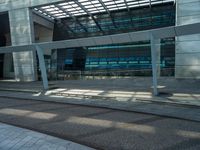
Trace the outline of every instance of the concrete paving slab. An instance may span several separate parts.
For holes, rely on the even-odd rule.
[[[0,123],[0,149],[3,150],[93,150],[93,149],[86,146],[81,145],[70,141],[65,140],[51,136],[47,135],[37,132],[21,128],[9,125],[2,123]]]
[[[21,138],[24,139],[27,147],[36,143],[37,147],[32,149],[47,148],[42,146],[43,140],[35,140],[39,137],[48,140],[51,145],[47,144],[50,148],[55,148],[54,144],[59,143],[61,147],[66,142],[59,142],[46,135],[46,134],[58,137],[95,148],[108,150],[112,149],[117,150],[130,150],[134,149],[145,150],[147,149],[152,150],[166,150],[170,149],[177,150],[191,150],[198,150],[200,142],[200,123],[195,121],[191,121],[166,117],[155,115],[117,110],[104,108],[92,107],[59,103],[38,101],[34,105],[30,106],[30,102],[36,100],[7,98],[0,98],[0,107],[1,107],[1,101],[8,103],[8,106],[0,109],[0,122],[2,122],[33,130],[44,133],[39,135],[35,132],[30,134],[31,139],[22,136]],[[15,134],[12,132],[7,134],[7,131],[0,127],[0,138],[5,136],[8,138],[15,139],[19,135]],[[9,103],[15,104],[11,106]],[[55,109],[51,108],[55,105]],[[6,145],[7,141],[3,144]]]
[[[155,114],[157,115],[171,117],[189,120],[196,121],[200,122],[200,108],[197,106],[193,107],[195,106],[180,105],[176,105],[169,103],[158,103],[147,101],[136,101],[138,100],[130,101],[120,101],[103,99],[77,98],[68,98],[61,96],[56,96],[41,94],[37,95],[28,93],[15,92],[17,93],[11,92],[5,92],[5,91],[0,93],[0,97],[11,98],[35,100],[35,101],[40,102],[44,101],[45,102],[53,102],[67,104],[73,104],[89,106],[98,107],[109,108],[128,111],[139,112],[151,114]]]
[[[125,79],[127,78],[115,79],[88,80],[77,80],[55,81],[49,81],[50,87],[50,91],[49,89],[48,94],[53,95],[69,97],[74,98],[78,98],[76,97],[82,98],[101,99],[121,101],[134,101],[135,99],[139,101],[148,101],[164,103],[168,103],[186,105],[196,106],[200,106],[200,80],[196,79],[197,80],[187,79],[176,79],[172,77],[160,77],[158,80],[159,85],[158,88],[161,95],[157,96],[152,95],[152,77],[137,77],[133,78]],[[16,82],[0,81],[0,91],[20,92],[29,93],[37,93],[42,91],[42,82],[36,82],[20,83]]]
[[[74,104],[103,107],[124,110],[141,112],[174,117],[191,120],[200,121],[200,80],[180,80],[172,78],[165,77],[159,78],[159,91],[163,94],[155,97],[151,93],[151,85],[152,79],[149,77],[138,77],[136,78],[126,79],[84,80],[76,80],[58,81],[54,81],[50,82],[51,86],[56,86],[57,88],[46,91],[41,91],[42,87],[42,82],[19,83],[15,82],[0,82],[0,88],[7,89],[15,89],[15,91],[0,90],[0,96],[17,98],[24,99],[30,99],[55,102]],[[6,102],[0,106],[2,107],[6,107]],[[23,92],[26,91],[33,91],[31,90],[38,92]],[[12,105],[11,103],[8,105]]]

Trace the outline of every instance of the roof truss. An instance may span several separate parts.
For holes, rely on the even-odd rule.
[[[129,11],[133,8],[143,7],[147,6],[151,7],[154,5],[159,4],[163,4],[171,2],[175,3],[177,1],[175,0],[65,0],[65,1],[58,3],[43,6],[34,8],[34,9],[40,13],[53,19],[65,18],[69,17],[73,17],[73,18],[77,16],[89,15],[93,19],[96,24],[98,24],[94,16],[94,14],[103,13],[108,13],[110,17],[112,17],[111,12],[114,11],[127,9]]]

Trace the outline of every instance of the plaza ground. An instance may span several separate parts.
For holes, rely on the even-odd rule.
[[[76,105],[63,104],[30,100],[21,100],[4,98],[0,98],[0,122],[15,125],[21,127],[30,129],[44,133],[89,146],[98,149],[113,149],[117,150],[144,149],[159,150],[157,149],[170,150],[179,150],[181,149],[196,150],[200,149],[200,126],[199,122],[189,121],[158,116],[140,113],[128,112],[110,109],[91,107]]]
[[[97,149],[114,149],[118,150],[141,149],[148,149],[153,150],[161,149],[165,150],[178,149],[198,150],[200,146],[200,89],[199,91],[200,84],[199,80],[179,80],[172,78],[159,78],[159,96],[154,96],[151,94],[152,90],[152,83],[151,78],[138,78],[118,79],[82,80],[50,81],[50,89],[46,91],[42,90],[42,82],[29,82],[27,83],[11,81],[0,81],[0,122],[26,128],[63,139],[68,140]]]
[[[92,150],[91,148],[74,143],[70,141],[69,141],[54,137],[44,134],[29,130],[13,126],[1,123],[0,124],[0,149],[3,150],[18,150],[16,149],[23,150],[64,150],[68,149],[73,150]]]

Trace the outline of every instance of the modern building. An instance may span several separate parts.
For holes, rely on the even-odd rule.
[[[106,0],[0,0],[0,46],[9,46],[24,45],[34,43],[65,40],[70,40],[89,37],[99,37],[105,35],[112,35],[153,29],[157,29],[165,27],[182,25],[200,22],[200,0]],[[150,41],[140,41],[125,43],[100,45],[92,46],[84,46],[59,49],[45,49],[45,62],[51,78],[56,78],[58,74],[67,71],[81,71],[86,74],[90,73],[99,72],[109,75],[113,73],[118,73],[122,75],[126,74],[133,75],[129,73],[135,71],[134,75],[150,75],[151,65]],[[159,61],[160,67],[160,75],[167,76],[174,76],[177,78],[200,78],[200,34],[193,35],[160,39],[160,44]],[[20,81],[35,81],[39,78],[38,60],[35,52],[29,51],[27,52],[15,52],[11,54],[0,54],[0,78],[14,78]]]

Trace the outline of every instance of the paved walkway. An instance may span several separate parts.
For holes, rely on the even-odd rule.
[[[37,131],[79,143],[98,149],[113,150],[200,150],[200,123],[196,122],[170,118],[153,115],[115,110],[110,109],[64,104],[31,100],[20,100],[4,98],[0,98],[0,122],[11,124]],[[44,145],[42,146],[43,141],[46,146],[52,146],[67,144],[67,146],[69,142],[37,133],[28,130],[20,132],[25,134],[25,139],[19,142],[18,146],[23,145],[23,141],[28,143],[24,145],[29,146],[35,142],[34,137],[41,138],[35,146],[41,147],[41,150],[48,150]],[[9,127],[7,128],[0,128],[0,132],[4,132],[5,136],[11,139],[14,139],[19,136],[18,128]],[[6,142],[12,142],[8,139],[4,141],[0,140],[0,145],[8,147],[12,145]],[[24,150],[23,148],[19,148],[16,144],[14,150]],[[76,148],[76,150],[81,150],[81,148]],[[3,134],[0,133],[1,139]],[[69,145],[73,146],[74,144]],[[5,149],[0,148],[1,150]]]
[[[0,124],[0,150],[92,150],[92,148],[91,148],[74,143],[73,142],[64,140],[54,137],[29,130],[13,126],[1,123]]]
[[[33,93],[15,92],[1,91],[0,93],[0,97],[5,98],[30,99],[28,100],[42,101],[53,102],[71,104],[75,104],[87,106],[101,107],[105,108],[109,108],[128,111],[139,112],[158,115],[162,116],[179,118],[194,121],[196,121],[200,122],[200,107],[198,106],[177,105],[172,104],[168,103],[157,103],[149,101],[138,101],[134,99],[128,101],[124,101],[109,99],[105,98],[105,99],[77,97],[69,97],[63,96],[49,95],[48,92],[42,93]]]
[[[50,82],[51,89],[45,92],[41,92],[42,86],[41,82],[29,82],[25,83],[13,82],[0,82],[0,96],[7,97],[24,99],[28,99],[48,101],[58,102],[72,104],[77,104],[110,108],[133,111],[137,112],[141,112],[159,115],[164,116],[168,116],[185,119],[191,120],[200,121],[200,80],[179,80],[172,78],[167,78],[163,77],[159,79],[159,92],[165,93],[160,96],[152,96],[151,92],[152,88],[151,87],[152,83],[151,78],[147,77],[146,78],[142,77],[141,78],[137,77],[137,78],[128,79],[92,80],[78,80],[56,81]]]
[[[142,101],[163,102],[177,104],[191,105],[200,106],[200,80],[184,79],[175,79],[171,77],[161,77],[158,81],[159,85],[158,87],[161,94],[160,96],[154,96],[150,93],[152,93],[152,78],[148,77],[135,77],[137,78],[123,79],[115,79],[93,80],[77,80],[55,81],[49,81],[50,88],[54,88],[47,93],[50,95],[55,95],[69,97],[81,97],[97,99],[106,99],[118,101],[133,101],[135,100]],[[37,93],[42,91],[42,83],[40,82],[24,83],[0,81],[0,90],[13,91],[17,91]]]

